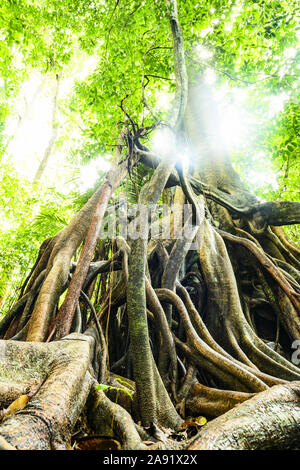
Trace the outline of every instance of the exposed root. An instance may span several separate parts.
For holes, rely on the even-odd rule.
[[[260,393],[207,424],[189,446],[189,450],[266,450],[268,449],[275,450],[299,449],[299,444],[300,432],[299,428],[300,412],[300,408],[298,403],[300,394],[300,386],[299,381],[288,385],[279,385]]]
[[[208,387],[196,382],[193,386],[186,402],[186,407],[191,414],[195,416],[203,415],[206,416],[215,417],[220,416],[239,404],[251,398],[254,394],[225,390],[215,389]]]
[[[89,367],[94,354],[95,341],[92,336],[71,334],[61,341],[48,344],[40,343],[0,341],[0,348],[6,352],[0,356],[6,359],[1,365],[1,375],[12,387],[18,382],[32,384],[37,380],[42,380],[42,385],[29,401],[25,408],[7,417],[0,426],[0,434],[5,440],[18,449],[42,449],[65,448],[71,432],[84,406],[92,384],[92,378],[89,372]],[[11,357],[20,362],[18,366],[12,367]]]
[[[136,429],[135,424],[130,414],[123,408],[117,404],[110,401],[106,396],[103,391],[97,390],[93,388],[90,394],[89,399],[87,404],[88,408],[88,417],[91,428],[93,429],[95,433],[109,436],[116,437],[121,441],[124,450],[143,450],[150,449],[143,442],[139,434]]]

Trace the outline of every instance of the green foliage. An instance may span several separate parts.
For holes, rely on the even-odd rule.
[[[127,119],[120,108],[121,99],[126,111],[136,123],[152,124],[153,120],[143,106],[142,99],[142,79],[143,69],[149,81],[145,90],[148,101],[155,108],[156,99],[160,92],[173,94],[174,88],[174,75],[170,33],[166,13],[166,2],[162,1],[127,2],[126,6],[119,2],[103,1],[99,7],[100,15],[96,33],[93,24],[87,25],[80,38],[82,46],[91,51],[91,37],[94,38],[94,49],[99,58],[98,67],[86,81],[77,84],[73,98],[70,103],[71,110],[76,110],[83,125],[86,141],[82,150],[83,159],[92,158],[93,153],[105,151],[116,139],[118,123]],[[284,52],[297,44],[297,21],[296,17],[297,5],[295,1],[287,2],[267,1],[253,2],[213,1],[207,2],[192,0],[179,2],[179,14],[185,40],[190,69],[198,62],[198,69],[205,70],[209,64],[219,75],[219,79],[247,85],[257,83],[260,95],[267,92],[288,89],[295,82],[297,62],[294,57],[283,58]],[[212,52],[213,57],[209,62],[200,58],[197,51],[197,46],[203,46]],[[163,110],[155,109],[158,113]]]
[[[272,169],[277,176],[277,186],[274,188],[265,188],[262,195],[268,200],[285,200],[300,201],[300,156],[299,152],[300,111],[298,104],[291,102],[286,105],[283,112],[279,113],[278,118],[265,129],[263,129],[262,145],[267,159],[270,163]],[[300,230],[298,225],[286,227],[287,233],[298,242],[300,242]]]
[[[20,178],[10,162],[0,164],[0,210],[1,214],[0,231],[0,257],[1,261],[0,280],[0,299],[6,298],[6,302],[1,308],[5,311],[9,306],[11,300],[15,297],[24,277],[34,262],[41,244],[45,239],[53,236],[67,224],[73,214],[72,206],[68,201],[67,197],[59,193],[52,188],[46,189],[39,185],[32,186],[32,183]]]
[[[84,65],[83,57],[93,57],[95,64],[93,71],[82,79],[77,79],[71,94],[58,105],[65,120],[60,133],[56,148],[68,153],[69,162],[77,168],[102,154],[113,153],[119,130],[124,124],[129,125],[131,120],[139,126],[153,125],[153,118],[143,103],[143,85],[147,101],[162,120],[166,120],[168,109],[159,98],[166,98],[171,103],[175,87],[172,44],[165,0],[96,0],[90,3],[79,0],[2,0],[0,7],[0,156],[4,154],[7,142],[5,125],[9,116],[18,109],[12,109],[12,100],[22,88],[24,81],[34,70],[46,74],[58,72],[69,77]],[[191,77],[196,71],[213,71],[216,75],[215,88],[228,90],[228,104],[237,91],[246,95],[242,104],[251,118],[247,140],[237,148],[229,149],[235,166],[252,191],[263,199],[282,199],[299,200],[299,105],[296,97],[298,68],[297,59],[298,6],[296,0],[209,0],[178,0],[178,11],[185,42],[188,71]],[[12,285],[12,296],[33,262],[41,241],[62,229],[71,217],[87,200],[94,188],[80,194],[74,181],[75,191],[64,196],[54,188],[34,187],[16,172],[7,158],[1,167],[0,193],[1,225],[0,253],[1,259],[0,298],[4,295],[8,284]],[[136,201],[138,191],[149,177],[139,165],[121,190],[126,192],[132,202]],[[286,95],[284,110],[271,114],[271,98]],[[294,228],[289,230],[296,238],[300,236]]]
[[[132,389],[132,386],[126,381],[118,377],[118,378],[115,379],[122,384],[123,384],[127,387],[117,387],[104,384],[99,384],[93,387],[96,389],[104,391],[110,390],[114,390],[118,392],[117,393],[121,391],[125,392],[130,398],[132,401],[133,397],[132,396],[133,392],[129,392],[128,388]]]
[[[288,103],[284,111],[280,113],[275,123],[265,130],[265,135],[263,143],[266,153],[273,165],[273,168],[277,171],[279,176],[278,181],[279,185],[276,194],[272,195],[276,198],[295,200],[299,200],[300,189],[300,161],[299,148],[300,114],[300,110],[298,105],[294,103]]]

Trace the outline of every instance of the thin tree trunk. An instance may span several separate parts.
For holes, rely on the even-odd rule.
[[[56,83],[54,97],[53,96],[52,113],[51,136],[50,138],[42,159],[37,170],[33,181],[36,182],[40,181],[43,175],[47,165],[53,149],[53,147],[56,141],[58,132],[57,113],[58,103],[59,87],[60,81],[60,77],[57,73],[56,78]]]

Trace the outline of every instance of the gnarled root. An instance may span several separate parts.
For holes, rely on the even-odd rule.
[[[139,434],[136,429],[135,424],[130,414],[123,408],[116,403],[114,403],[106,396],[102,390],[92,389],[89,398],[87,405],[88,407],[88,418],[91,428],[98,434],[102,434],[118,438],[121,442],[124,449],[127,450],[144,450],[149,448],[142,442]]]
[[[225,390],[220,390],[205,386],[199,383],[195,383],[192,388],[186,400],[185,405],[189,413],[195,416],[201,415],[213,417],[219,416],[225,413],[234,407],[245,401],[250,399],[255,394],[248,393]]]
[[[278,385],[258,394],[236,407],[210,422],[202,429],[200,433],[190,444],[188,450],[258,450],[277,449],[282,450],[299,448],[300,430],[299,424],[300,420],[300,408],[299,404],[300,390],[300,382],[295,382],[288,384]]]
[[[0,426],[0,436],[17,449],[36,450],[65,449],[73,428],[85,404],[93,382],[89,370],[94,353],[95,341],[92,336],[86,335],[71,334],[60,341],[48,344],[40,343],[5,341],[0,341],[1,358],[5,359],[0,363],[2,380],[0,387],[4,394],[5,389],[9,392],[11,397],[18,394],[20,384],[27,384],[29,389],[39,380],[41,386],[33,395],[24,408],[4,419]],[[17,364],[14,368],[11,363]],[[2,398],[2,402],[8,401]]]

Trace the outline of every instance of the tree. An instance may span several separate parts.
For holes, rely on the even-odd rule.
[[[299,339],[299,247],[284,233],[283,226],[300,223],[300,203],[296,200],[261,201],[245,187],[220,139],[218,109],[211,90],[205,81],[205,68],[195,55],[195,43],[201,39],[217,52],[214,68],[230,79],[238,79],[245,84],[263,66],[268,90],[294,83],[294,61],[289,61],[282,76],[276,61],[264,65],[269,53],[294,43],[294,3],[265,2],[243,4],[182,2],[179,11],[176,0],[158,0],[153,3],[132,1],[125,7],[120,3],[96,2],[90,7],[54,1],[37,16],[38,20],[54,8],[64,13],[62,24],[67,24],[67,18],[79,18],[74,28],[83,48],[99,53],[99,66],[89,80],[77,86],[77,92],[70,104],[72,110],[79,113],[87,139],[81,152],[84,157],[107,147],[117,129],[111,168],[92,196],[66,227],[42,244],[35,264],[24,282],[18,300],[0,322],[1,346],[4,352],[2,404],[7,405],[22,393],[23,397],[5,411],[0,433],[2,448],[64,448],[84,415],[91,433],[109,433],[126,448],[156,447],[197,449],[260,448],[293,448],[299,438],[299,368],[287,358],[291,342]],[[116,206],[116,225],[121,229],[122,203],[114,197],[126,181],[133,186],[139,210],[125,220],[129,235],[99,240],[99,231],[105,225],[105,213]],[[172,234],[165,241],[148,237],[155,224],[166,225],[168,217],[165,213],[155,221],[150,218],[151,210],[159,205],[162,196],[170,202]],[[178,433],[186,415],[215,417],[195,436],[180,443]],[[174,98],[169,113],[162,113],[155,107],[155,94],[164,88],[158,83],[149,94],[149,85],[152,78],[168,83]],[[183,237],[174,236],[182,227],[175,215],[175,205],[190,208]],[[162,132],[163,146],[160,154],[150,147],[149,136],[153,131]],[[287,152],[293,152],[295,125],[291,125],[286,143]],[[190,168],[187,172],[180,159],[186,147],[192,156]],[[291,111],[290,122],[296,119],[296,107]],[[17,366],[10,370],[12,358]],[[173,437],[165,439],[171,428]]]

